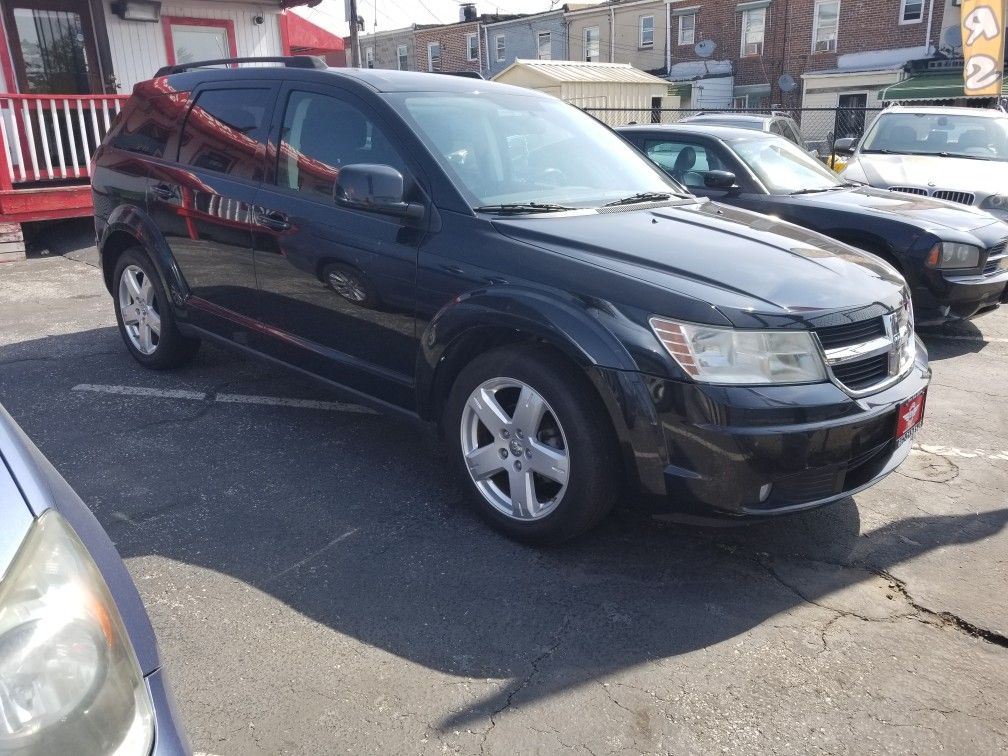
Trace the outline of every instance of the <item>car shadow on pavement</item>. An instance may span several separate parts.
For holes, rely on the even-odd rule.
[[[971,321],[962,321],[933,326],[922,326],[918,332],[927,347],[930,361],[937,362],[969,354],[975,354],[984,350],[988,343],[985,339],[982,331]]]
[[[478,697],[436,724],[446,730],[464,727],[515,704],[537,700],[629,668],[720,644],[807,603],[820,603],[868,581],[893,582],[889,570],[930,551],[991,536],[1008,525],[1008,510],[902,519],[864,532],[857,504],[849,498],[825,509],[745,528],[712,529],[663,525],[620,510],[584,539],[553,549],[530,549],[491,532],[468,508],[429,427],[391,415],[308,410],[212,401],[214,391],[334,400],[342,398],[284,372],[208,347],[194,366],[171,374],[146,371],[129,361],[114,328],[101,329],[0,347],[0,399],[93,510],[126,559],[155,556],[229,575],[344,635],[442,673],[478,681],[500,680],[499,692]],[[209,391],[211,399],[198,401],[73,391],[81,383]],[[233,600],[220,611],[241,610]],[[682,674],[669,662],[667,675]]]

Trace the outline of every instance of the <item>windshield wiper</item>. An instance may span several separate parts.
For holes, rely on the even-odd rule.
[[[561,212],[579,209],[572,207],[557,204],[532,202],[524,203],[511,203],[488,205],[477,207],[473,209],[478,212],[482,212],[504,214],[521,214],[544,213]]]
[[[834,185],[834,186],[822,188],[808,188],[795,191],[791,193],[791,196],[804,195],[804,194],[819,193],[831,191],[838,188],[843,185]]]
[[[960,159],[966,159],[984,161],[992,161],[996,158],[990,157],[986,157],[974,155],[969,155],[956,153],[940,152],[936,155],[943,157],[948,157]]]
[[[691,195],[668,192],[641,192],[636,194],[626,197],[604,204],[603,207],[609,207],[650,202],[658,202],[667,200],[673,197],[684,199],[692,199]]]

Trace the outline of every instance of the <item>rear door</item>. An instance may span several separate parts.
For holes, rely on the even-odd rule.
[[[341,168],[353,164],[389,165],[402,173],[414,199],[420,200],[418,174],[389,125],[382,122],[364,101],[337,87],[289,83],[280,92],[270,145],[276,161],[256,203],[255,260],[262,316],[272,336],[264,347],[277,357],[356,389],[405,407],[414,404],[413,379],[418,346],[414,318],[418,248],[424,232],[420,224],[335,203],[334,187]]]
[[[154,164],[147,193],[148,209],[165,238],[191,294],[187,302],[193,323],[224,336],[241,339],[248,319],[255,318],[257,290],[252,251],[252,206],[264,176],[266,138],[276,95],[276,84],[245,82],[207,84],[192,92],[192,105],[185,118],[177,147],[177,161]]]

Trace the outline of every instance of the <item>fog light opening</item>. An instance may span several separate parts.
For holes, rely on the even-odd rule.
[[[760,503],[766,502],[770,495],[772,490],[772,483],[767,483],[760,487],[759,492],[759,499]]]

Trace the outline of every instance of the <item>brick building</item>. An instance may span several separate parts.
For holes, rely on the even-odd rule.
[[[417,28],[415,36],[417,56],[416,69],[421,71],[462,72],[481,73],[486,63],[484,25],[519,18],[518,15],[487,14],[477,15],[464,6],[460,11],[465,17],[457,23]]]

